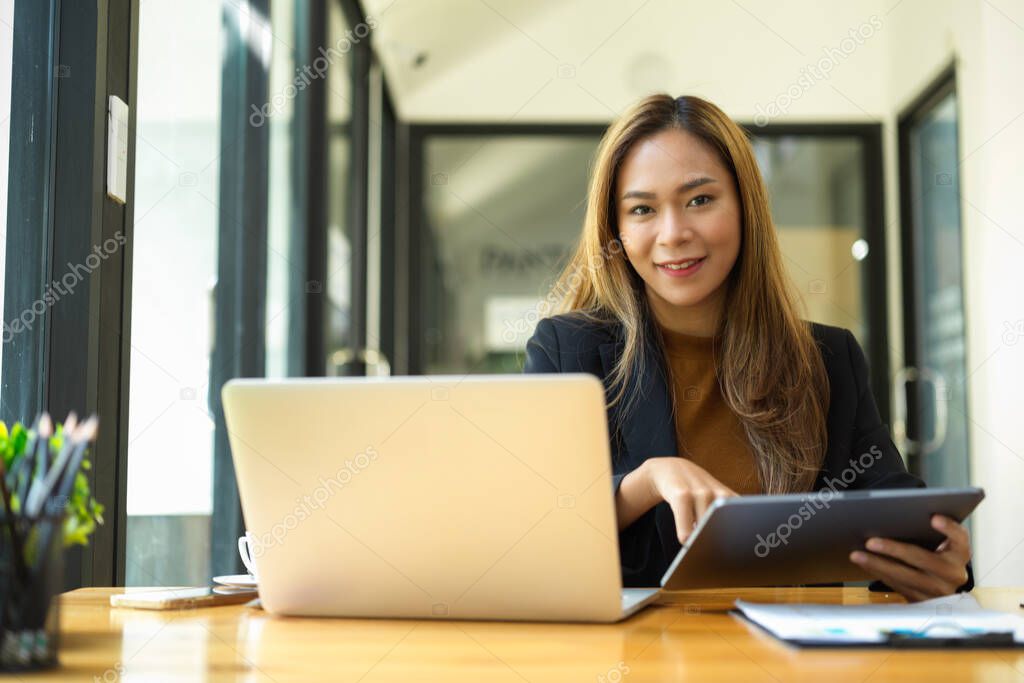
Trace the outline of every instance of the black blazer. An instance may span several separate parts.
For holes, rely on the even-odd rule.
[[[812,333],[822,354],[831,390],[827,419],[828,445],[814,489],[831,486],[837,491],[858,489],[923,487],[925,482],[907,472],[901,457],[882,422],[869,384],[867,361],[853,334],[846,329],[812,323]],[[607,414],[612,456],[613,487],[616,491],[624,477],[649,457],[677,455],[674,418],[663,356],[651,345],[652,357],[659,361],[648,365],[642,377],[631,377],[628,391],[641,391],[642,400],[623,421],[616,405]],[[601,379],[609,396],[610,373],[625,343],[621,324],[598,324],[572,313],[541,319],[527,344],[524,373],[586,372]],[[656,586],[680,548],[673,516],[667,503],[659,503],[619,534],[623,586]],[[854,465],[865,452],[872,459],[869,468]],[[968,582],[958,590],[969,590],[974,586],[970,565]],[[889,590],[880,582],[873,582],[872,589]]]

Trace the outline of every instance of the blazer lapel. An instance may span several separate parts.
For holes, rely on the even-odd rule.
[[[647,363],[642,376],[630,375],[627,396],[636,396],[636,401],[624,421],[621,416],[621,402],[612,409],[610,419],[612,429],[618,428],[622,436],[625,460],[634,468],[650,457],[674,456],[678,454],[675,431],[675,424],[665,370],[659,356],[660,352],[649,348],[651,362]],[[615,363],[621,355],[624,345],[622,340],[599,345],[604,378],[609,378]]]

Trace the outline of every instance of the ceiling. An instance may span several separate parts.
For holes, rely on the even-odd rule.
[[[732,116],[747,119],[807,78],[807,69],[831,54],[834,67],[827,77],[812,81],[786,109],[786,121],[874,120],[887,113],[886,74],[891,46],[885,28],[891,23],[913,21],[913,14],[929,8],[916,0],[906,0],[889,9],[894,0],[861,0],[841,4],[814,1],[734,0],[711,3],[688,0],[360,0],[373,29],[372,40],[402,119],[418,122],[605,122],[617,116],[632,102],[651,92],[692,93],[711,99]],[[857,29],[872,35],[853,44],[849,33]]]

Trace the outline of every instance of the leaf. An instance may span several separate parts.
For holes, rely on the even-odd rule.
[[[92,466],[88,459],[83,459],[80,470],[75,475],[71,491],[65,507],[66,515],[62,528],[64,546],[87,545],[98,524],[103,524],[104,506],[93,498],[88,477],[84,473],[90,470]],[[5,467],[9,470],[25,457],[25,451],[30,433],[21,422],[17,422],[8,430],[6,424],[0,421],[0,451]],[[63,447],[65,437],[63,424],[57,423],[54,427],[54,432],[48,441],[51,457]],[[22,501],[14,494],[11,500],[11,508],[16,514],[20,513]]]
[[[73,516],[69,516],[65,521],[64,528],[64,546],[80,545],[84,546],[88,545],[88,538],[94,530],[95,526],[91,519],[83,521]]]
[[[23,425],[18,421],[11,430],[10,437],[10,442],[15,456],[24,454],[28,438],[28,434]]]

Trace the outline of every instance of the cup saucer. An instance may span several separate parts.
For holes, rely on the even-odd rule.
[[[244,588],[256,588],[258,584],[255,578],[249,574],[240,574],[236,575],[228,575],[213,577],[213,582],[226,586]]]

